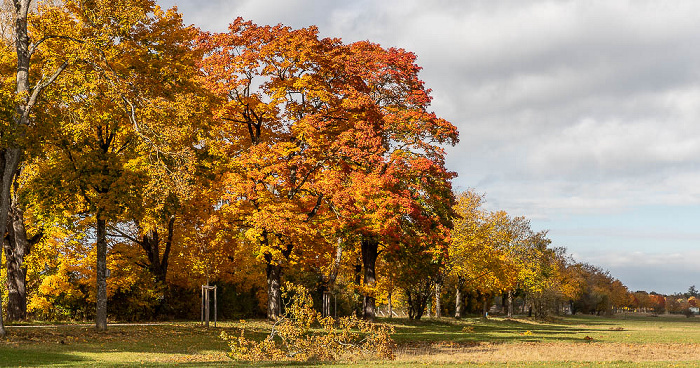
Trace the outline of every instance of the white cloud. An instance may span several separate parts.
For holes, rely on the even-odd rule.
[[[620,279],[631,291],[643,290],[660,292],[666,294],[680,293],[684,292],[692,285],[700,285],[699,265],[696,260],[700,258],[700,251],[688,251],[681,253],[614,252],[597,255],[589,255],[573,254],[577,260],[593,264],[609,271],[613,277]]]
[[[388,47],[403,47],[417,54],[427,86],[433,90],[435,112],[458,125],[462,136],[459,146],[448,149],[448,167],[461,175],[454,184],[460,189],[471,187],[486,193],[490,206],[535,219],[577,218],[580,214],[601,214],[631,210],[642,205],[700,205],[700,47],[700,1],[639,1],[629,0],[559,1],[361,0],[357,1],[269,0],[224,1],[167,0],[163,4],[179,3],[186,20],[208,30],[223,30],[237,15],[261,24],[285,23],[296,28],[316,24],[323,36],[341,37],[346,42],[368,39]]]

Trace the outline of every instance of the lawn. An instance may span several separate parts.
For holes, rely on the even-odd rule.
[[[413,367],[423,366],[469,367],[700,367],[700,318],[621,316],[610,318],[590,316],[555,318],[547,323],[524,319],[509,320],[494,317],[486,322],[476,318],[411,321],[402,319],[380,321],[393,325],[396,331],[393,337],[397,343],[396,361],[381,362],[337,363],[332,366]],[[95,332],[92,325],[10,326],[8,339],[0,341],[0,366],[52,366],[83,367],[87,366],[154,367],[175,365],[198,367],[204,366],[251,367],[250,363],[230,361],[226,356],[227,347],[219,337],[221,330],[236,335],[241,327],[261,338],[271,325],[264,321],[237,321],[220,323],[218,328],[205,329],[197,323],[175,323],[144,325],[111,325],[106,333]],[[280,366],[279,362],[254,365],[265,367]],[[287,366],[307,366],[311,364],[289,364]]]

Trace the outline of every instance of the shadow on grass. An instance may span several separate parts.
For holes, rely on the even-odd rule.
[[[57,352],[46,352],[34,350],[16,348],[8,349],[0,348],[0,367],[14,367],[23,366],[27,367],[36,366],[47,366],[61,364],[61,365],[73,363],[79,364],[85,362],[85,360],[69,353]]]
[[[417,321],[405,320],[381,321],[394,326],[396,333],[391,335],[398,344],[409,343],[416,341],[434,342],[447,341],[458,343],[498,342],[525,342],[560,341],[580,342],[582,338],[581,334],[600,332],[601,328],[589,327],[584,327],[567,324],[513,320],[509,319],[495,319],[483,320],[476,318],[469,318],[461,320],[435,320]]]

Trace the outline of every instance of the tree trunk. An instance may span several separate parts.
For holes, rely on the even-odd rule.
[[[3,175],[2,182],[2,191],[0,201],[0,233],[4,237],[7,232],[7,227],[11,203],[11,190],[17,171],[22,154],[21,150],[17,148],[4,148],[1,153],[0,160],[0,164],[2,164],[2,171]],[[6,333],[2,316],[2,306],[0,302],[0,338],[4,337]],[[2,264],[2,252],[0,252],[0,264]],[[2,300],[2,294],[0,291],[0,300]]]
[[[455,304],[455,318],[459,320],[462,316],[463,302],[463,298],[461,290],[460,285],[456,285]]]
[[[435,287],[435,317],[440,318],[441,318],[441,284],[436,282]]]
[[[266,272],[268,288],[267,318],[271,320],[277,320],[280,316],[282,312],[281,307],[281,285],[282,265],[279,260],[274,260],[271,253],[265,253],[264,258],[266,262]],[[286,246],[281,253],[285,260],[288,260],[291,254],[293,246],[290,242]],[[262,235],[262,245],[266,245],[269,244],[267,231],[264,231]]]
[[[342,245],[342,241],[339,237],[337,241],[336,252],[336,256],[333,264],[328,274],[328,277],[322,276],[325,280],[322,280],[323,284],[323,309],[322,307],[324,317],[330,316],[330,306],[332,293],[338,273],[342,259],[343,252]]]
[[[388,295],[388,310],[389,318],[393,318],[393,314],[392,297],[392,292],[389,292]]]
[[[361,316],[364,309],[364,297],[357,291],[362,284],[362,265],[361,259],[357,259],[354,268],[354,282],[357,287],[353,293],[354,303],[353,308],[355,316],[359,318]]]
[[[408,304],[409,316],[410,319],[420,320],[424,313],[425,313],[428,302],[432,297],[432,282],[429,280],[424,280],[416,283],[415,287],[405,289]]]
[[[98,212],[97,218],[96,261],[96,278],[97,282],[96,307],[96,329],[99,331],[105,331],[107,328],[107,284],[106,280],[107,260],[106,220],[102,218],[100,213]]]
[[[167,228],[167,238],[165,242],[163,251],[161,256],[160,245],[161,240],[157,229],[146,232],[143,236],[139,244],[146,253],[149,261],[148,266],[149,271],[161,285],[165,285],[168,267],[169,256],[172,245],[174,234],[174,230],[175,216],[171,216],[168,221]],[[137,227],[141,227],[137,222]]]
[[[378,241],[372,237],[363,236],[361,242],[362,260],[364,268],[364,288],[373,289],[376,283],[375,269],[376,271],[376,262],[378,255]],[[376,311],[376,301],[372,291],[370,291],[364,296],[363,311],[363,319],[374,320]]]
[[[490,306],[488,302],[489,298],[489,295],[487,294],[483,294],[482,299],[482,318],[487,319],[488,317],[488,311]]]
[[[268,293],[267,314],[267,318],[271,320],[276,320],[281,314],[281,266],[278,264],[273,264],[270,259],[267,264],[267,275]],[[268,258],[266,254],[266,259]]]
[[[22,210],[14,203],[10,209],[9,220],[7,226],[7,234],[4,244],[4,249],[6,257],[7,275],[7,288],[8,292],[7,315],[9,321],[16,321],[26,319],[27,300],[26,289],[26,279],[27,269],[24,263],[24,259],[29,253],[33,244],[39,241],[42,236],[41,230],[30,239],[27,238]]]
[[[20,101],[16,104],[13,128],[17,128],[21,125],[27,125],[29,111],[31,107],[24,103],[30,87],[29,80],[29,64],[30,60],[29,49],[29,38],[27,28],[27,14],[31,0],[13,0],[15,21],[15,47],[17,55],[16,90],[15,97]],[[23,151],[16,142],[12,142],[10,138],[2,148],[0,160],[2,165],[2,186],[0,194],[0,237],[4,238],[7,231],[7,224],[11,203],[11,188],[17,172]],[[0,338],[7,336],[3,320],[2,303],[0,303]],[[3,132],[3,136],[12,134],[16,132]],[[0,252],[0,264],[2,264],[2,252]],[[3,295],[0,291],[0,302]]]
[[[509,290],[507,294],[507,317],[509,318],[513,318],[513,291],[511,290]]]

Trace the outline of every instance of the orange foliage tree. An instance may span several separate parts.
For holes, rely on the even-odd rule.
[[[436,144],[456,141],[455,126],[425,111],[430,99],[417,75],[419,68],[414,64],[415,56],[402,50],[382,48],[368,42],[345,45],[338,39],[320,39],[315,27],[296,30],[283,26],[258,26],[239,18],[231,24],[229,33],[208,35],[201,41],[208,54],[202,65],[211,90],[222,99],[215,113],[221,124],[219,139],[213,143],[225,166],[220,210],[253,241],[257,242],[259,255],[267,264],[268,298],[268,318],[279,316],[279,291],[282,266],[300,260],[294,253],[303,254],[306,248],[313,247],[321,227],[353,228],[361,235],[366,283],[374,284],[374,263],[381,236],[390,233],[398,237],[406,214],[419,220],[430,211],[430,205],[421,206],[418,199],[431,190],[417,179],[406,181],[402,179],[421,177],[423,171],[429,173],[425,180],[443,183],[451,176],[444,170],[442,149]],[[336,217],[323,214],[335,210]]]

